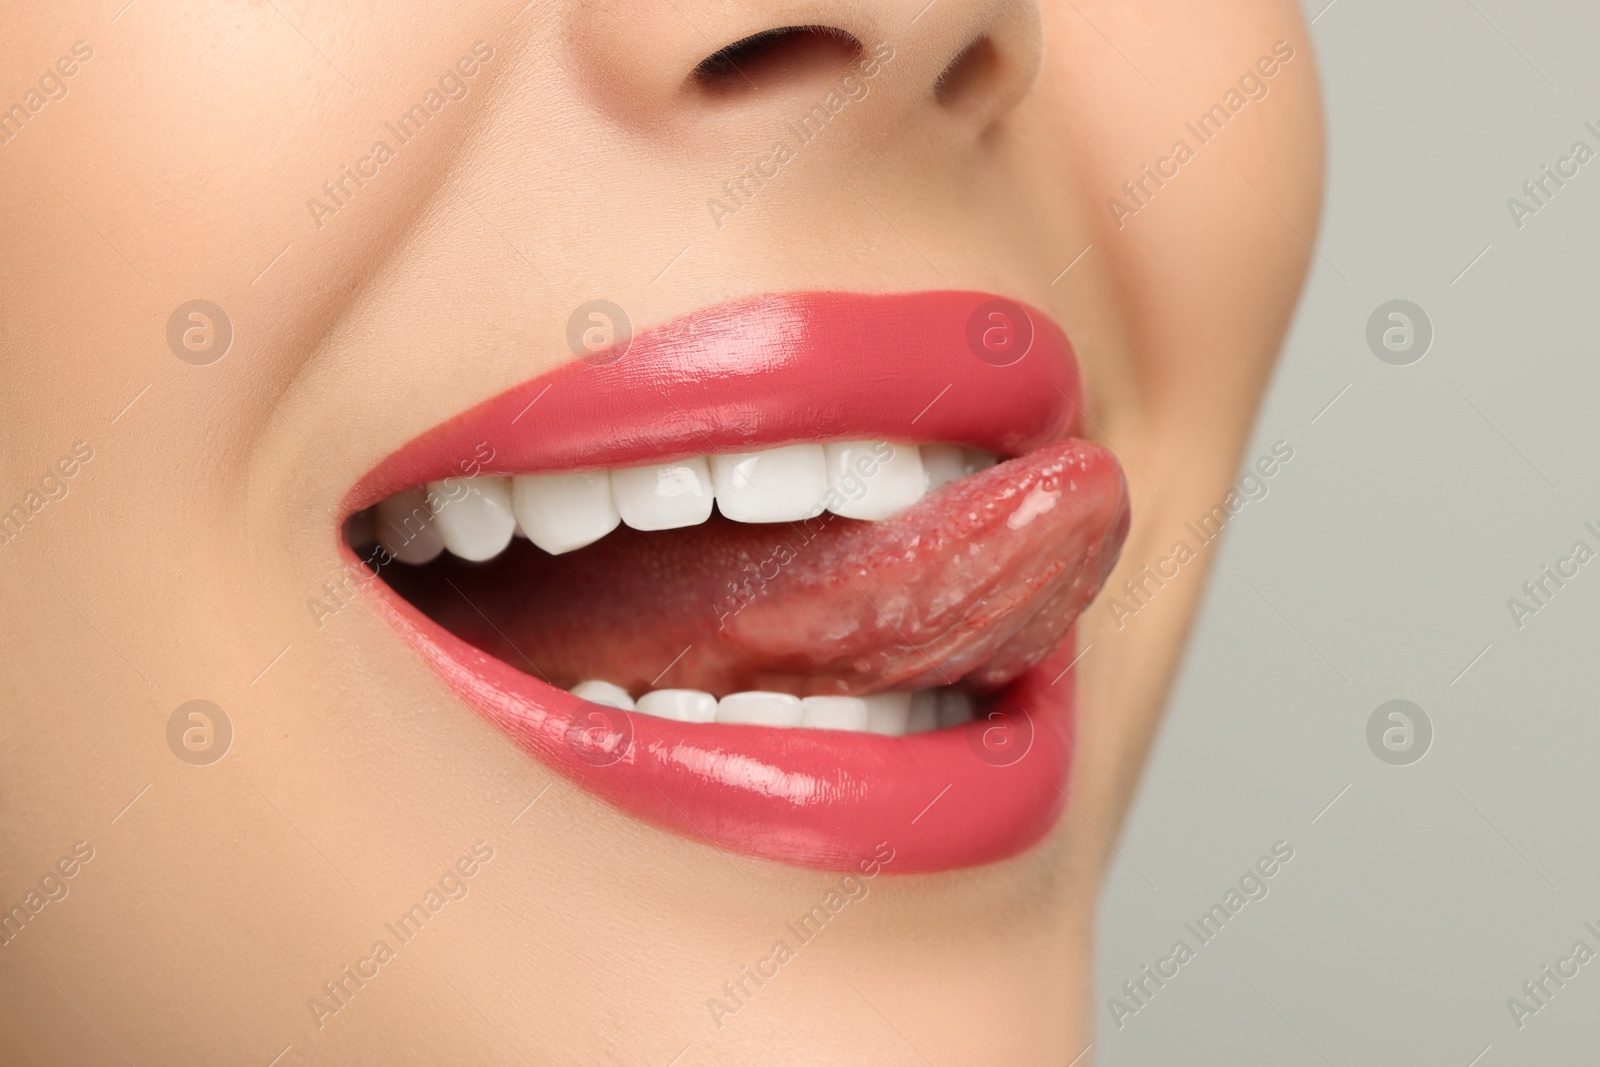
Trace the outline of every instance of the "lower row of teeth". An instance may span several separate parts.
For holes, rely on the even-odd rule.
[[[656,689],[635,698],[626,690],[610,682],[589,680],[572,687],[570,693],[586,701],[676,721],[845,730],[896,737],[962,725],[973,720],[975,713],[971,694],[947,687],[861,696],[809,696],[803,698],[784,693],[757,691],[734,693],[719,699],[708,692],[689,689]]]
[[[354,545],[378,541],[393,558],[411,565],[427,563],[445,551],[468,561],[486,561],[502,553],[515,535],[525,537],[546,551],[557,555],[591,544],[621,525],[640,530],[662,530],[697,525],[709,519],[714,504],[724,517],[736,522],[765,523],[804,521],[828,511],[842,517],[872,521],[886,518],[948,482],[995,464],[994,454],[948,444],[896,445],[881,441],[792,444],[755,452],[701,457],[625,469],[507,476],[478,476],[428,483],[426,487],[397,493],[353,517],[349,535]]]

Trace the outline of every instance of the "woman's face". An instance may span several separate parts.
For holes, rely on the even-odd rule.
[[[1291,0],[1216,0],[1206,5],[952,0],[402,4],[222,3],[34,4],[1,44],[0,357],[3,363],[5,739],[0,751],[7,1000],[0,1035],[26,1062],[497,1063],[1068,1063],[1087,1046],[1094,904],[1213,551],[1186,527],[1224,502],[1307,262],[1321,195],[1316,68]],[[839,439],[887,440],[932,470],[945,442],[1012,459],[902,513],[808,524],[717,484],[722,515],[743,498],[755,515],[641,533],[665,497],[610,487],[626,522],[590,547],[552,556],[520,539],[492,563],[370,561],[378,501],[430,479],[450,498],[462,477],[637,466],[696,454],[735,479],[738,454],[803,443],[768,463],[790,488],[839,461]],[[857,696],[954,684],[977,699],[977,723],[906,735],[692,722],[581,704],[558,689],[591,677],[649,688]],[[984,339],[990,325],[1034,336],[1020,363]],[[467,502],[456,538],[483,537],[489,505]],[[1023,727],[1037,732],[1023,757],[999,756]],[[777,723],[791,705],[767,702],[747,714]]]

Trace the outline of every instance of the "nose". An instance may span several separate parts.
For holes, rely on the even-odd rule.
[[[879,122],[903,121],[910,116],[937,122],[952,132],[981,132],[1024,98],[1039,74],[1043,34],[1035,0],[800,0],[794,3],[763,0],[614,0],[608,4],[583,5],[572,14],[567,37],[583,89],[601,109],[630,127],[671,135],[689,128],[808,107],[831,90],[842,99],[867,90],[884,98],[874,111]]]

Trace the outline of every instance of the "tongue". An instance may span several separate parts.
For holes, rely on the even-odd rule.
[[[614,682],[634,692],[671,686],[725,693],[756,689],[812,694],[861,694],[959,683],[980,692],[1003,685],[1050,655],[1106,579],[1128,528],[1128,501],[1119,466],[1105,450],[1085,442],[1067,440],[951,483],[890,520],[868,523],[824,515],[802,523],[751,526],[717,517],[697,527],[646,534],[622,528],[584,550],[553,558],[520,539],[488,565],[449,561],[389,575],[398,591],[441,625],[491,654],[564,688],[590,678]]]

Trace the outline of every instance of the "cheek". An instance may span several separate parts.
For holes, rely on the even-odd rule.
[[[1079,352],[1092,387],[1089,436],[1111,440],[1137,467],[1126,467],[1134,521],[1108,591],[1138,578],[1141,566],[1166,556],[1189,522],[1224,498],[1236,476],[1239,455],[1300,289],[1311,250],[1295,231],[1315,236],[1321,201],[1323,158],[1321,113],[1314,60],[1299,11],[1283,0],[1220,0],[1216,4],[1171,7],[1158,27],[1132,4],[1098,7],[1090,29],[1067,4],[1045,10],[1047,48],[1037,108],[1028,112],[1041,142],[1061,146],[1037,178],[1069,192],[1079,236],[1055,269],[1086,245],[1093,249],[1055,285],[1073,304]],[[1078,641],[1096,649],[1079,667],[1080,763],[1111,767],[1102,801],[1114,808],[1135,778],[1165,695],[1164,683],[1135,678],[1125,665],[1137,662],[1163,678],[1176,659],[1214,551],[1204,549],[1125,632],[1101,625],[1106,597],[1079,624]],[[1294,46],[1295,56],[1268,82],[1269,93],[1231,116],[1223,133],[1203,142],[1187,127],[1212,108],[1280,38]],[[1193,153],[1122,229],[1107,204],[1180,141]],[[1106,33],[1157,84],[1156,90],[1094,31]]]
[[[1132,12],[1107,11],[1101,30],[1136,49],[1142,69],[1165,71],[1156,93],[1116,54],[1075,27],[1071,11],[1049,15],[1054,48],[1043,71],[1043,96],[1059,108],[1045,128],[1082,175],[1075,195],[1095,250],[1080,266],[1098,261],[1124,315],[1112,327],[1131,340],[1126,369],[1096,365],[1093,371],[1141,396],[1145,409],[1141,433],[1160,435],[1175,450],[1184,434],[1223,439],[1220,453],[1182,458],[1211,466],[1229,459],[1257,400],[1300,287],[1310,250],[1296,232],[1315,234],[1322,189],[1322,128],[1314,58],[1293,5],[1226,0],[1203,11],[1177,11],[1158,31]],[[1189,127],[1238,84],[1240,75],[1282,38],[1294,46],[1295,57],[1274,75],[1269,95],[1231,116],[1223,135],[1201,142]],[[1181,140],[1195,153],[1121,230],[1107,203]],[[1105,94],[1105,85],[1128,85],[1130,92]],[[1202,497],[1213,497],[1220,486],[1211,481]]]

